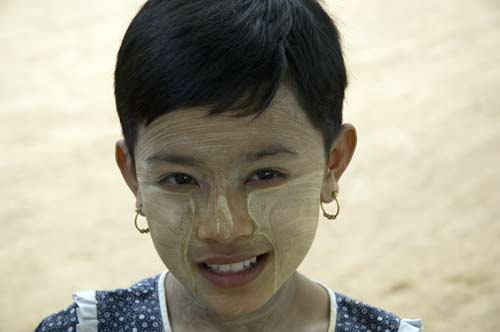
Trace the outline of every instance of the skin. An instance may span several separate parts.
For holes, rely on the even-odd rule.
[[[356,146],[356,129],[350,124],[343,125],[330,151],[328,160],[324,159],[321,135],[308,121],[287,84],[282,84],[269,108],[256,119],[231,117],[228,113],[205,118],[207,107],[182,109],[160,116],[147,127],[140,126],[135,151],[135,170],[123,139],[116,142],[116,161],[127,184],[136,197],[136,207],[141,206],[147,221],[154,246],[165,265],[171,272],[165,283],[170,318],[174,331],[304,331],[327,331],[329,312],[328,295],[321,287],[296,271],[311,247],[317,228],[320,201],[326,204],[333,201],[331,191],[338,191],[338,181],[350,162]],[[270,251],[267,265],[257,278],[245,286],[221,289],[212,284],[200,274],[196,262],[211,254],[230,254],[243,253],[258,254]],[[244,156],[272,144],[283,146],[295,153],[280,153],[266,156],[256,161],[245,160]],[[180,154],[200,159],[200,165],[179,164],[164,160],[166,154]]]

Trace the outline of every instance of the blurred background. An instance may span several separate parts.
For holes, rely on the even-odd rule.
[[[350,80],[345,107],[345,120],[358,128],[358,149],[340,184],[341,213],[338,222],[320,221],[317,238],[299,271],[337,291],[408,318],[423,318],[425,331],[495,331],[500,324],[500,176],[500,2],[496,0],[393,1],[329,0],[328,5],[342,34]],[[0,331],[32,331],[42,318],[71,304],[73,290],[125,288],[139,280],[165,270],[148,236],[142,235],[134,228],[134,199],[114,162],[114,143],[121,135],[113,97],[113,74],[115,57],[126,28],[143,1],[121,0],[54,1],[0,0],[0,116],[1,166],[0,299]],[[333,213],[334,203],[324,207]]]

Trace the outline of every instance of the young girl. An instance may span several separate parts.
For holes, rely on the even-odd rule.
[[[356,129],[342,121],[342,108],[347,79],[338,32],[332,20],[316,0],[149,0],[141,9],[128,28],[119,51],[115,75],[115,97],[124,137],[116,143],[116,161],[127,184],[136,198],[135,226],[141,234],[150,235],[158,254],[169,271],[139,281],[129,288],[99,291],[81,291],[73,293],[73,303],[66,308],[45,318],[35,331],[76,331],[80,332],[129,331],[133,332],[230,331],[412,332],[421,331],[421,321],[406,319],[343,295],[297,272],[314,239],[321,208],[326,219],[335,219],[339,213],[338,182],[353,156],[356,145]],[[322,204],[335,202],[333,212],[326,212]],[[148,227],[140,226],[140,216],[144,216]]]

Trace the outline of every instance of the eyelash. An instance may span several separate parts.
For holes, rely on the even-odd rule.
[[[253,173],[252,177],[260,172],[267,171],[267,173],[271,172],[269,173],[276,175],[269,179],[267,179],[260,181],[251,181],[254,182],[271,182],[276,180],[277,179],[281,179],[285,177],[285,174],[277,170],[273,169],[259,169]],[[160,184],[165,184],[172,186],[181,186],[190,185],[190,183],[186,184],[178,184],[166,183],[168,179],[172,177],[175,179],[175,176],[180,175],[184,175],[192,179],[192,177],[184,173],[171,173],[164,177],[160,180],[159,181]]]

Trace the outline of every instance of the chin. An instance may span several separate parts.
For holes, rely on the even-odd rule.
[[[232,299],[223,296],[219,299],[210,303],[209,304],[208,309],[218,316],[225,319],[234,319],[243,317],[253,313],[257,311],[265,305],[269,300],[272,296],[272,293],[268,296],[254,296],[251,298],[242,298],[240,297]]]

